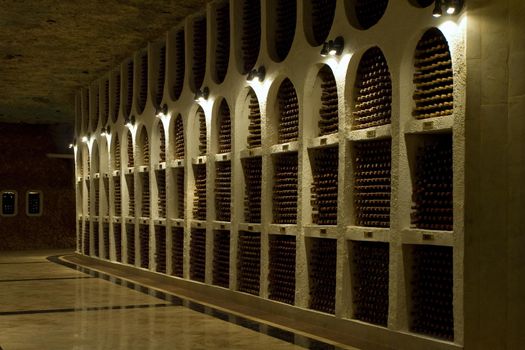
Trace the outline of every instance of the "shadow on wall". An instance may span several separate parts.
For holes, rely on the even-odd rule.
[[[53,153],[64,153],[68,143],[67,139],[72,135],[72,128],[62,125],[44,125],[10,124],[0,123],[0,191],[9,190],[17,192],[16,215],[10,217],[0,216],[0,250],[48,249],[55,248],[73,248],[75,243],[75,219],[74,166],[73,159],[50,158],[46,154]],[[43,195],[42,216],[27,216],[26,211],[26,192],[35,190],[41,191]],[[72,154],[72,150],[67,151]]]

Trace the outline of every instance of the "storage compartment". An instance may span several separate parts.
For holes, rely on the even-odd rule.
[[[215,200],[216,220],[221,221],[225,221],[229,222],[231,219],[231,161],[223,161],[219,162],[216,162],[215,194]]]
[[[113,232],[115,247],[115,257],[117,262],[123,262],[122,257],[122,233],[121,228],[122,230],[122,225],[119,223],[113,223]]]
[[[229,2],[226,2],[217,4],[215,16],[215,47],[215,75],[214,80],[218,83],[222,83],[225,79],[229,64],[230,44],[230,6]]]
[[[315,310],[327,313],[334,314],[335,310],[336,279],[337,261],[337,239],[311,238],[307,238],[306,241],[308,265],[309,289],[309,308]]]
[[[155,259],[156,271],[160,273],[166,273],[166,227],[157,225],[155,227]]]
[[[135,265],[135,226],[132,224],[125,224],[126,234],[127,256],[127,264],[131,265]]]
[[[142,268],[149,269],[150,247],[150,240],[149,225],[141,224],[139,227],[140,254],[140,265]]]
[[[215,230],[214,233],[213,278],[213,284],[226,288],[230,287],[229,286],[230,254],[230,231],[224,230]]]
[[[278,101],[276,105],[277,110],[275,112],[276,120],[273,122],[277,124],[273,126],[277,131],[276,139],[273,144],[277,143],[279,144],[297,141],[299,134],[299,107],[298,100],[294,86],[289,79],[285,79],[280,86],[277,97]]]
[[[193,21],[193,61],[191,66],[192,68],[192,88],[194,91],[199,90],[202,86],[204,80],[206,68],[206,56],[207,34],[206,29],[207,25],[206,21],[206,17],[196,17]]]
[[[201,282],[205,282],[206,255],[206,230],[193,228],[191,231],[190,252],[190,279]]]
[[[244,221],[248,223],[261,223],[261,209],[262,167],[262,157],[255,157],[253,158],[246,158],[242,160],[242,164],[244,175],[245,186],[244,207]]]
[[[171,231],[172,233],[172,275],[179,277],[183,277],[184,257],[184,229],[180,227],[172,227]]]
[[[148,97],[148,54],[146,50],[145,52],[141,53],[139,57],[139,61],[138,66],[139,66],[138,79],[138,88],[139,90],[137,104],[138,113],[142,114],[146,105]]]
[[[157,205],[158,213],[157,213],[159,218],[166,218],[166,199],[167,201],[166,194],[166,170],[163,169],[155,171],[156,176],[157,190]]]
[[[206,165],[205,164],[201,165],[193,165],[193,168],[195,180],[195,184],[193,204],[193,219],[198,220],[206,220],[206,213],[207,215],[206,207],[206,203],[207,199],[206,194]]]
[[[273,196],[272,194],[273,208],[273,223],[278,224],[296,224],[297,220],[298,181],[298,153],[292,152],[273,156],[274,173]]]
[[[311,168],[312,170],[311,199],[311,219],[313,224],[322,225],[337,225],[338,199],[338,167],[339,147],[329,147],[309,150]]]
[[[261,255],[260,257],[261,243],[261,234],[253,232],[239,231],[237,273],[237,289],[239,291],[259,296],[260,280],[260,263]]]
[[[295,298],[295,278],[296,240],[295,236],[271,235],[270,233],[269,238],[270,251],[269,249],[269,274],[268,278],[269,286],[269,298],[281,302],[293,305]]]
[[[272,59],[277,62],[283,61],[288,55],[294,40],[296,26],[297,8],[296,0],[274,0],[269,2],[269,12],[267,16],[271,22],[268,25],[269,30],[268,37],[268,42]]]

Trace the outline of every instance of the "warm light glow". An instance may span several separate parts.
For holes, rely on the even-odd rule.
[[[83,136],[82,138],[82,142],[87,143],[89,139],[88,138],[87,136]]]
[[[72,149],[74,145],[71,143],[69,145],[69,149]]]
[[[438,12],[434,13],[433,12],[433,17],[438,18],[440,18],[442,16],[441,13],[436,13]]]
[[[337,54],[337,50],[333,48],[329,51],[329,53],[330,55],[335,56]]]
[[[128,121],[128,123],[127,121],[125,125],[129,128],[130,128],[134,125],[130,122],[132,121]]]
[[[451,15],[455,13],[456,9],[454,6],[449,6],[447,9],[447,14]]]

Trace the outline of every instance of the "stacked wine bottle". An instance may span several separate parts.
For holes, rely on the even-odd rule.
[[[184,232],[183,228],[177,227],[172,227],[171,231],[172,233],[172,275],[179,277],[183,277],[184,247]]]
[[[113,96],[112,102],[113,108],[112,113],[112,117],[113,123],[117,121],[120,110],[120,106],[121,88],[121,76],[119,72],[116,72],[114,76],[114,88],[112,96]]]
[[[207,149],[207,130],[206,123],[205,114],[202,108],[199,108],[198,112],[199,124],[199,155],[202,156],[206,155]]]
[[[166,199],[167,201],[166,192],[166,171],[164,169],[156,171],[157,188],[157,192],[158,216],[160,218],[166,218]]]
[[[241,43],[243,66],[243,72],[248,73],[254,66],[258,58],[260,46],[261,34],[261,7],[260,0],[243,0],[242,5],[242,28]]]
[[[228,69],[230,48],[230,9],[229,2],[226,2],[219,5],[216,14],[216,39],[215,58],[216,60],[215,65],[216,74],[218,83],[222,83],[224,80]]]
[[[270,261],[269,266],[269,298],[281,302],[294,305],[295,296],[295,276],[296,244],[296,238],[293,236],[270,235],[270,240],[269,257]]]
[[[193,62],[192,67],[194,88],[199,89],[202,85],[204,78],[206,66],[206,39],[207,41],[206,32],[206,17],[199,17],[194,20],[193,25]]]
[[[247,146],[248,149],[256,148],[262,146],[261,139],[261,115],[259,103],[256,94],[251,88],[248,97],[249,95],[249,113],[248,117],[250,122],[248,127]]]
[[[296,224],[297,220],[298,179],[298,153],[285,153],[275,157],[275,170],[272,201],[273,201],[273,222],[276,224]]]
[[[261,223],[261,191],[262,185],[261,181],[262,177],[262,157],[255,157],[253,158],[245,158],[242,162],[244,172],[245,184],[244,211],[244,221],[250,223]]]
[[[278,61],[282,61],[287,57],[293,42],[295,34],[295,29],[297,12],[297,8],[296,0],[281,0],[276,3],[275,24],[275,49]]]
[[[364,54],[360,62],[358,70],[358,78],[356,82],[357,95],[354,108],[353,117],[353,129],[362,129],[381,125],[390,124],[391,120],[392,84],[389,69],[385,58],[381,50],[377,47],[373,47]]]
[[[354,146],[354,200],[356,217],[355,218],[356,225],[370,227],[389,227],[390,223],[391,170],[391,140],[378,140],[374,141],[355,142]]]
[[[155,257],[156,271],[160,273],[166,273],[166,227],[162,226],[155,226],[155,251],[156,249]]]
[[[320,120],[318,124],[319,128],[319,136],[337,133],[339,124],[338,111],[338,100],[337,87],[334,76],[331,70],[328,66],[324,66],[319,72],[321,80],[321,107],[319,111]]]
[[[138,105],[139,113],[142,113],[145,107],[147,101],[148,89],[148,56],[147,51],[141,55],[140,60],[139,84],[139,88]]]
[[[121,166],[121,157],[120,150],[121,152],[120,145],[118,134],[115,134],[115,139],[113,155],[113,170],[120,170]]]
[[[193,215],[194,220],[206,220],[206,183],[206,165],[194,165],[195,187],[194,192]]]
[[[110,93],[109,84],[109,78],[106,78],[104,82],[104,89],[103,100],[102,111],[103,109],[102,116],[101,125],[104,126],[107,124],[107,121],[109,113],[109,97]]]
[[[278,143],[285,143],[295,141],[298,139],[299,133],[299,107],[298,100],[294,86],[289,79],[285,79],[281,85],[278,92],[279,110],[278,141]]]
[[[113,178],[114,194],[114,215],[118,217],[122,215],[121,203],[122,199],[121,190],[120,176],[114,176]]]
[[[126,224],[125,227],[126,231],[127,249],[127,263],[131,265],[135,265],[135,228],[133,224]]]
[[[110,205],[109,200],[110,196],[109,185],[109,178],[105,177],[103,178],[104,198],[104,213],[101,214],[101,216],[109,216],[109,211]]]
[[[374,242],[353,242],[353,287],[354,318],[366,322],[383,326],[387,326],[389,298],[388,296],[389,286],[389,248],[388,243]]]
[[[388,5],[388,0],[355,0],[355,14],[358,22],[361,29],[368,29],[377,24],[384,14]]]
[[[132,60],[130,60],[127,64],[126,69],[127,95],[126,97],[125,116],[129,116],[131,112],[132,103],[133,99],[133,95],[134,75],[134,64]]]
[[[414,95],[415,107],[413,114],[416,118],[421,119],[451,115],[453,114],[454,107],[453,88],[453,72],[451,55],[446,39],[440,31],[436,28],[432,28],[425,33],[419,43],[416,49],[416,54],[414,80],[415,90]]]
[[[220,120],[218,140],[218,152],[219,154],[231,152],[231,127],[230,110],[226,102],[223,100],[220,107]]]
[[[149,246],[150,239],[149,230],[149,226],[145,224],[141,224],[140,226],[139,224],[139,231],[140,251],[141,267],[144,268],[148,269],[149,267],[149,250],[150,244]]]
[[[130,167],[134,167],[134,158],[133,141],[131,131],[128,131],[127,136],[127,148],[128,162],[127,166]]]
[[[231,161],[222,161],[216,163],[215,195],[215,200],[216,220],[221,221],[225,221],[229,222],[231,219]]]
[[[91,119],[91,123],[90,127],[92,131],[96,130],[99,120],[99,90],[98,86],[93,86],[92,88],[92,92],[90,95],[93,99],[94,100],[94,104],[93,109],[90,110]]]
[[[141,216],[144,217],[150,217],[150,200],[149,173],[145,172],[146,173],[141,173],[142,191],[142,203],[141,210],[142,208]]]
[[[159,162],[165,162],[166,160],[166,139],[164,127],[162,122],[159,122],[158,130],[159,138]]]
[[[122,259],[122,234],[121,230],[122,226],[120,223],[113,223],[113,233],[115,248],[115,253],[116,261],[119,262],[123,262]]]
[[[128,191],[128,216],[133,217],[135,216],[135,200],[134,181],[133,174],[126,174],[125,177],[126,182]]]
[[[184,133],[182,116],[179,114],[176,119],[175,124],[175,150],[174,148],[175,159],[184,159],[185,152],[184,143]]]
[[[185,174],[184,173],[184,169],[176,169],[174,173],[175,175],[177,196],[176,211],[176,217],[182,220],[185,216],[185,195],[184,178]],[[202,186],[202,184],[199,185]]]
[[[142,165],[149,165],[150,161],[150,157],[149,140],[147,132],[145,127],[142,128],[141,137]]]
[[[84,227],[83,253],[85,255],[90,255],[90,235],[91,223],[90,221],[86,221]]]
[[[243,231],[239,231],[238,252],[238,267],[237,276],[238,290],[244,292],[255,295],[259,295],[260,283],[260,263],[261,237],[260,233],[255,233]]]
[[[213,269],[213,284],[226,288],[230,287],[229,286],[229,280],[230,258],[230,232],[226,230],[218,230],[214,232]]]
[[[336,4],[336,0],[310,0],[311,12],[311,20],[315,44],[320,45],[325,41],[328,36],[331,29],[335,13]]]
[[[110,255],[110,229],[109,223],[103,223],[103,248],[104,246],[103,256],[105,259],[109,259]]]
[[[413,252],[412,279],[411,283],[412,289],[411,295],[412,301],[412,311],[411,330],[418,333],[422,333],[452,341],[454,337],[453,294],[453,259],[451,247],[428,246],[413,246]]]
[[[156,106],[160,106],[162,102],[163,98],[165,80],[166,66],[166,47],[164,44],[159,51],[159,65],[157,82],[156,89],[155,100]]]
[[[338,195],[338,147],[331,147],[314,151],[314,157],[312,166],[313,180],[311,191],[312,207],[312,223],[320,225],[337,225]]]
[[[93,215],[95,216],[99,216],[100,210],[100,196],[99,183],[99,179],[93,179],[92,185],[94,189],[94,210]]]
[[[309,277],[310,295],[309,308],[315,310],[332,314],[336,313],[335,312],[336,272],[337,264],[337,240],[333,239],[310,238],[311,243],[309,265]]]
[[[82,226],[82,220],[78,220],[77,227],[77,243],[76,241],[77,246],[77,250],[78,252],[82,252],[82,239],[83,235]]]
[[[190,251],[190,278],[195,281],[204,282],[205,278],[206,256],[206,229],[197,229],[195,228],[191,230]]]
[[[447,135],[433,141],[428,141],[422,146],[418,148],[416,163],[416,180],[413,194],[414,204],[412,216],[412,223],[416,228],[435,230],[453,230],[453,181],[452,158],[452,141],[450,136]]]
[[[175,74],[174,78],[173,87],[174,98],[178,100],[182,92],[184,86],[185,66],[185,33],[183,29],[181,29],[176,32],[174,40],[175,40]]]
[[[91,210],[91,199],[90,194],[91,190],[90,189],[90,185],[89,180],[85,180],[86,193],[87,199],[87,215],[90,216],[92,215]]]

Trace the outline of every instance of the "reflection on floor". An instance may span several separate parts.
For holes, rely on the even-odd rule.
[[[58,255],[66,252],[32,252],[10,253],[0,253],[0,350],[31,349],[45,350],[116,349],[270,349],[338,349],[331,345],[318,342],[298,335],[213,309],[106,275],[71,265],[60,265],[58,258],[47,260],[48,256]]]

